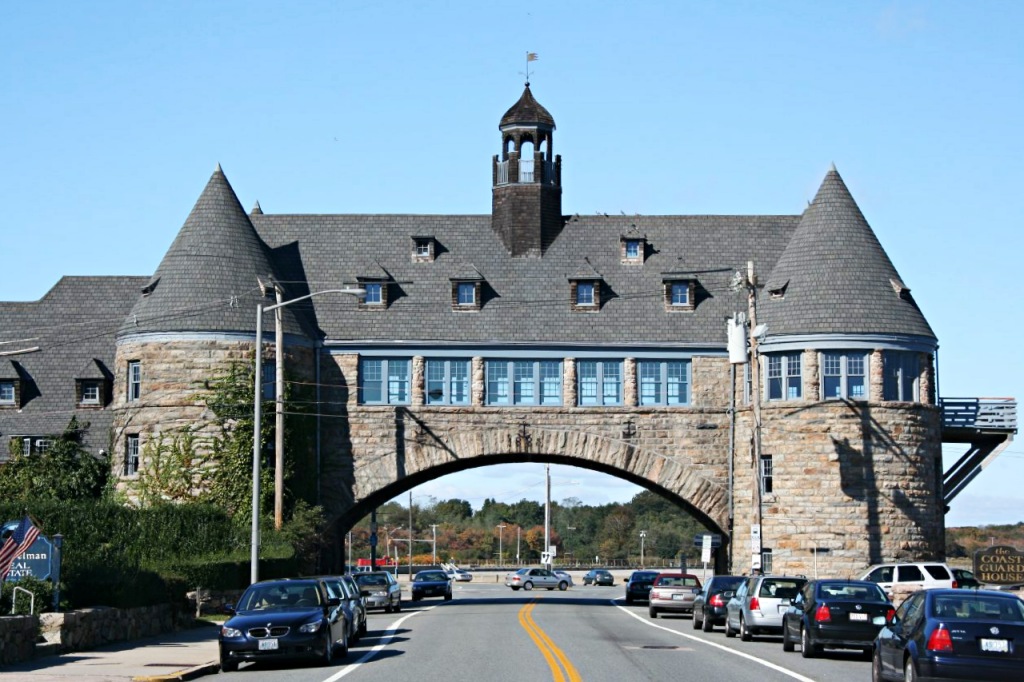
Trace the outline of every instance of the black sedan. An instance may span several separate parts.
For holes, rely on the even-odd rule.
[[[635,571],[626,579],[625,594],[625,602],[630,605],[636,601],[648,601],[650,593],[654,580],[658,575],[658,571]]]
[[[584,585],[588,585],[592,584],[598,586],[610,586],[614,585],[614,577],[609,571],[601,569],[592,569],[585,574],[582,579]]]
[[[319,579],[291,579],[258,582],[249,586],[234,607],[227,607],[231,616],[221,627],[219,635],[220,666],[224,673],[236,670],[241,662],[267,661],[289,659],[315,659],[326,665],[331,663],[335,654],[346,655],[348,650],[347,624],[338,599],[329,597],[325,585]]]
[[[694,629],[701,629],[705,632],[712,632],[714,625],[725,625],[727,613],[727,604],[738,588],[747,578],[743,576],[717,575],[709,579],[704,585],[701,592],[696,596],[693,603],[692,622]]]
[[[1001,592],[982,590],[932,589],[916,592],[906,599],[879,633],[874,645],[872,676],[873,681],[930,679],[1016,681],[1021,679],[1024,668],[1024,601],[1014,595]]]
[[[826,648],[861,649],[866,657],[871,655],[874,640],[886,621],[894,612],[893,606],[882,589],[876,583],[867,581],[826,579],[806,582],[792,600],[782,619],[783,650],[793,652],[795,643],[800,642],[802,657],[811,658]]]
[[[451,581],[446,573],[441,570],[424,570],[416,573],[413,579],[411,587],[411,597],[414,602],[427,597],[440,597],[447,601],[452,600],[452,588]]]

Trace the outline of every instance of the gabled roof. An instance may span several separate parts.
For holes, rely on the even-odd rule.
[[[89,358],[81,367],[74,377],[78,379],[94,380],[92,379],[105,380],[112,378],[112,374],[106,368],[101,361],[95,358]]]
[[[503,116],[498,127],[503,128],[509,125],[544,125],[555,129],[555,123],[553,117],[543,106],[539,104],[533,96],[528,82],[520,98]]]
[[[767,279],[759,310],[759,322],[767,323],[769,336],[800,334],[885,334],[916,335],[934,339],[934,333],[906,289],[898,291],[892,281],[900,282],[901,278],[864,217],[834,165],[827,173],[814,199],[804,213],[794,234]]]
[[[584,257],[583,262],[579,265],[573,274],[569,276],[568,280],[601,280],[602,278],[601,274],[596,270],[587,257]]]
[[[259,282],[269,283],[274,274],[268,249],[256,233],[219,164],[150,281],[147,294],[140,297],[120,328],[119,336],[150,332],[255,332],[255,309],[258,302],[272,303],[274,299],[263,299]],[[283,308],[283,316],[286,333],[303,333],[303,328],[296,319],[294,310]],[[286,293],[285,300],[306,292]],[[273,321],[267,321],[267,332],[272,329]]]

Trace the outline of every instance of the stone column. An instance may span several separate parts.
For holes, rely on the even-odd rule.
[[[577,389],[576,362],[576,358],[565,358],[563,365],[563,375],[562,388],[563,406],[570,407],[576,406],[578,402]]]
[[[411,366],[411,406],[421,406],[424,404],[425,384],[425,362],[423,356],[413,356]]]
[[[882,401],[884,396],[884,354],[882,350],[877,349],[871,352],[869,359],[869,399],[872,401]]]
[[[934,356],[930,353],[919,353],[919,365],[920,369],[919,378],[919,385],[920,389],[919,401],[923,404],[931,405],[937,402],[934,392]]]
[[[484,358],[480,357],[473,357],[471,361],[471,402],[473,406],[480,406],[484,405],[485,389],[485,365]]]
[[[803,384],[803,393],[806,400],[813,401],[821,401],[821,395],[820,366],[819,354],[817,350],[813,349],[806,349],[803,353],[803,366],[805,371],[802,378]]]
[[[623,380],[623,397],[624,405],[632,407],[638,405],[637,382],[637,364],[635,358],[625,358],[623,364],[623,371],[624,375]]]

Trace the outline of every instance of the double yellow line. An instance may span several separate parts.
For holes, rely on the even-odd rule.
[[[552,641],[548,636],[536,623],[531,616],[536,604],[536,599],[521,608],[518,615],[520,624],[530,637],[543,655],[551,670],[554,682],[581,682],[581,678],[578,672],[565,655]]]

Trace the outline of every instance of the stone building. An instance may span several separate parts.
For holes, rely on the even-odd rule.
[[[146,467],[143,444],[187,426],[203,429],[211,414],[201,399],[210,376],[232,361],[253,362],[256,307],[272,304],[275,285],[285,301],[314,295],[280,310],[287,379],[313,388],[317,421],[309,451],[286,453],[301,479],[312,481],[339,534],[379,504],[426,480],[471,467],[518,461],[547,461],[582,466],[620,476],[671,498],[722,534],[729,549],[717,557],[718,568],[743,572],[758,564],[777,570],[847,574],[881,560],[939,557],[944,550],[943,416],[934,390],[937,338],[834,167],[827,172],[815,197],[801,214],[771,216],[589,216],[562,210],[562,159],[553,153],[555,121],[527,87],[499,122],[499,152],[491,161],[493,207],[490,215],[276,215],[244,210],[219,166],[152,277],[65,278],[39,303],[0,303],[1,341],[40,337],[39,350],[0,358],[0,438],[43,442],[73,412],[92,414],[91,448],[110,448],[124,485]],[[730,363],[728,319],[738,321],[741,347],[749,335],[757,363]],[[262,362],[273,363],[275,320],[268,318]],[[96,303],[87,329],[75,327],[68,313]],[[361,299],[328,292],[344,286],[366,290]]]

